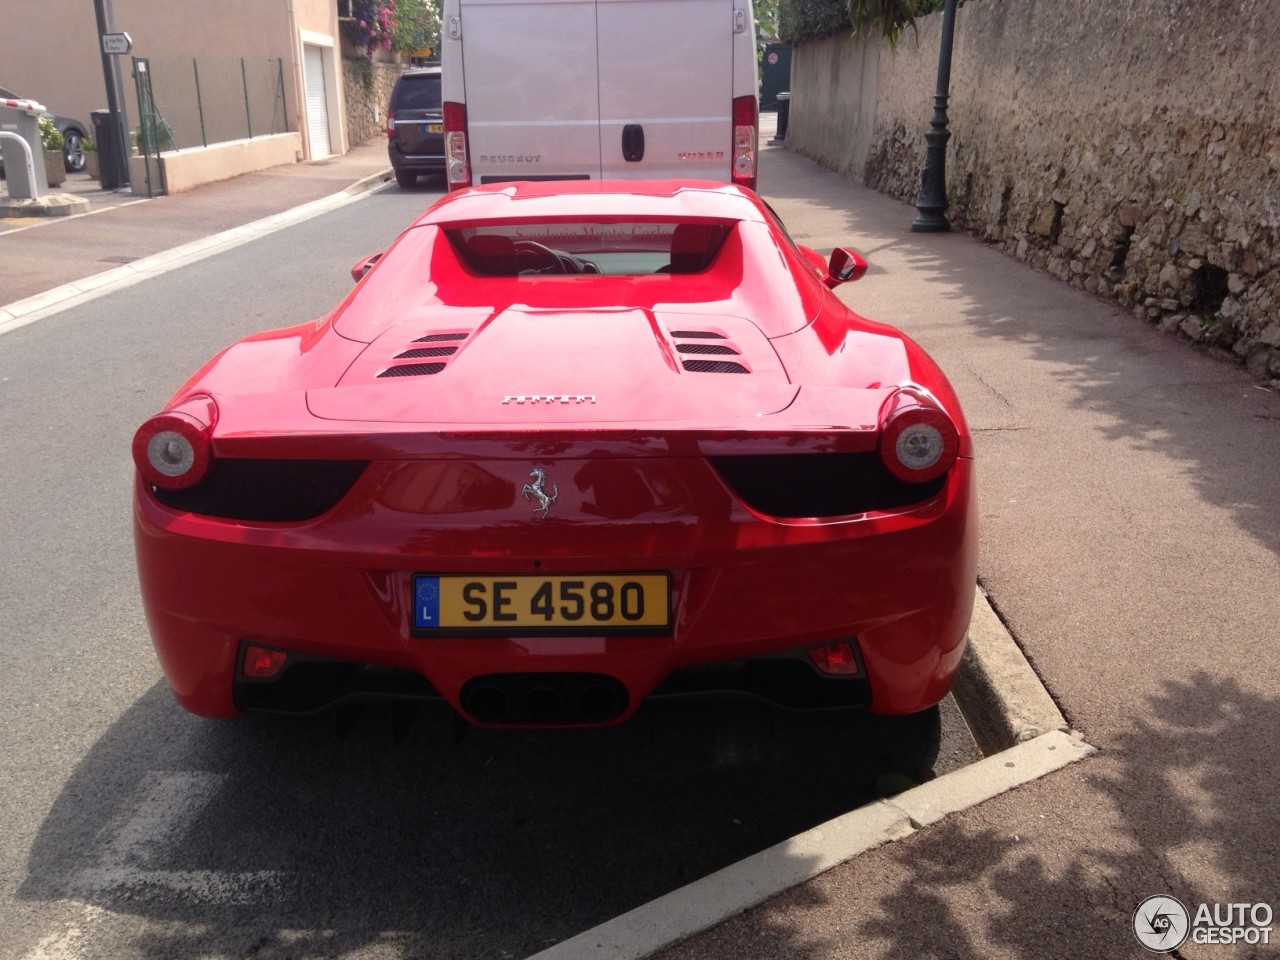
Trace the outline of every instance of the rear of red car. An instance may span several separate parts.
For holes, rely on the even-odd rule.
[[[476,435],[451,438],[453,449],[435,456],[389,438],[365,445],[369,460],[218,457],[208,482],[181,490],[138,482],[135,510],[138,558],[148,616],[166,674],[184,707],[211,716],[256,709],[306,712],[361,698],[443,698],[476,723],[575,724],[619,721],[652,694],[739,690],[795,707],[848,705],[891,714],[925,709],[944,696],[961,655],[974,577],[972,461],[959,457],[939,476],[915,484],[895,477],[879,448],[830,450],[818,437],[806,445],[709,436],[631,432],[624,436],[552,435],[539,439]]]
[[[305,713],[359,700],[442,700],[481,725],[578,726],[623,722],[647,697],[737,692],[797,708],[865,707],[882,714],[921,711],[944,697],[960,661],[972,602],[977,547],[970,436],[949,384],[920,349],[896,331],[855,318],[823,285],[810,254],[795,247],[748,194],[646,185],[620,198],[585,189],[566,198],[526,185],[445,201],[388,251],[326,322],[250,338],[209,364],[136,438],[135,526],[140,585],[153,637],[170,686],[187,709],[216,717],[247,709]]]

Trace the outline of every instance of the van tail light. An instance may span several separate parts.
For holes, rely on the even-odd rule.
[[[894,476],[908,483],[927,482],[945,474],[957,460],[959,446],[958,432],[951,418],[928,397],[908,390],[900,390],[887,401],[881,413],[879,451],[884,465]]]
[[[396,131],[394,119],[394,113],[388,112],[386,116],[385,130],[384,131],[387,137],[394,138],[396,134]]]
[[[733,105],[732,183],[755,191],[757,182],[758,112],[758,103],[754,96],[734,98]]]
[[[194,486],[206,477],[213,465],[211,437],[217,409],[210,398],[199,397],[185,402],[176,408],[154,416],[143,424],[134,435],[132,452],[135,463],[144,480],[155,487],[174,490]]]
[[[443,108],[446,172],[450,191],[461,189],[472,185],[467,140],[467,117],[465,104],[454,102],[444,102]]]

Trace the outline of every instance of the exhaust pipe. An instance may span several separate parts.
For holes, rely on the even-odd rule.
[[[596,723],[606,722],[617,716],[622,711],[622,704],[616,690],[600,685],[591,685],[582,690],[578,698],[578,709],[581,716],[589,722]]]
[[[482,685],[469,692],[464,705],[466,710],[478,721],[485,724],[494,724],[502,722],[508,715],[510,708],[510,701],[506,691],[495,685]]]

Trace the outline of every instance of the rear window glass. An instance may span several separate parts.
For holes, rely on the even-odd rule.
[[[697,273],[710,268],[733,224],[721,221],[578,221],[574,220],[445,227],[445,233],[459,257],[471,272],[484,276],[539,276],[563,274],[588,274],[622,276]]]
[[[402,76],[397,86],[394,101],[394,110],[439,110],[441,106],[441,79],[439,75],[429,74],[416,76]]]

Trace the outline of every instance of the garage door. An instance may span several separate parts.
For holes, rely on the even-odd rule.
[[[307,122],[311,148],[311,159],[318,159],[331,154],[327,108],[328,100],[327,96],[322,48],[305,44],[304,52]]]

